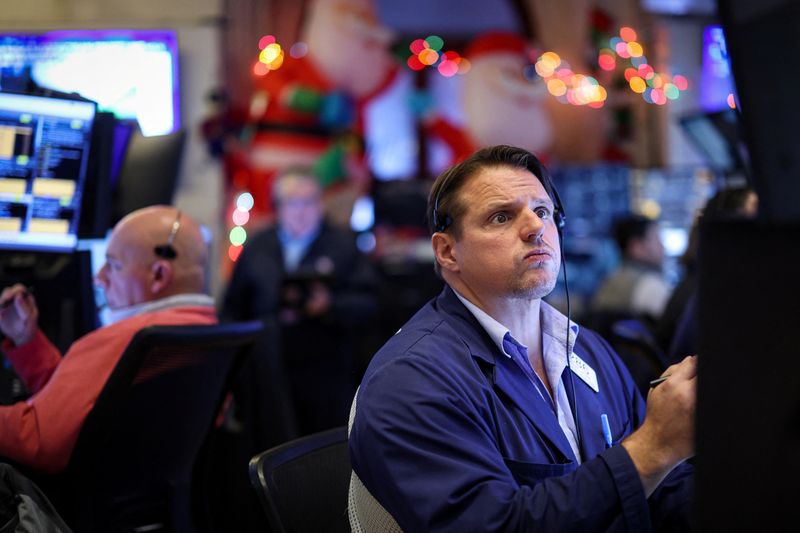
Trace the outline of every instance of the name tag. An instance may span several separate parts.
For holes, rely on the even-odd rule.
[[[589,365],[573,352],[570,356],[570,367],[573,373],[579,377],[583,381],[595,392],[599,392],[599,388],[597,380],[596,373]]]

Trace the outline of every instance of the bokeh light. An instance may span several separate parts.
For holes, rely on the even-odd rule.
[[[627,52],[631,58],[637,58],[643,56],[643,47],[636,41],[627,43]]]
[[[415,71],[421,71],[427,66],[435,68],[442,76],[449,77],[465,74],[470,68],[470,63],[464,58],[454,51],[443,51],[444,41],[440,36],[432,35],[422,39],[415,39],[410,43],[409,48],[411,55],[407,58],[406,63],[409,68]]]
[[[430,48],[436,51],[440,51],[444,45],[444,41],[441,37],[434,35],[426,37],[425,41]]]
[[[444,60],[438,65],[437,69],[439,73],[446,77],[451,77],[457,74],[459,69],[457,61],[448,60]]]
[[[252,209],[254,205],[254,199],[251,193],[247,192],[243,192],[237,197],[236,202],[236,207],[241,210],[248,211]]]
[[[291,47],[289,52],[290,56],[296,59],[302,58],[308,54],[309,46],[304,42],[295,42]]]
[[[547,86],[548,90],[552,95],[557,96],[561,96],[565,94],[567,90],[566,84],[561,80],[556,78],[557,79],[551,79],[547,82]]]
[[[235,225],[241,226],[245,225],[249,221],[250,215],[248,210],[245,210],[238,208],[233,211],[232,218]]]
[[[426,48],[421,52],[417,56],[420,62],[425,65],[433,65],[437,62],[439,58],[439,54],[437,51],[430,48]]]
[[[279,57],[282,50],[280,45],[276,43],[271,43],[264,48],[259,55],[259,60],[265,64],[269,64],[275,61]]]
[[[646,88],[646,82],[642,78],[638,76],[634,76],[629,82],[630,87],[634,92],[639,93],[643,93]]]
[[[254,64],[253,69],[253,73],[257,76],[262,76],[266,75],[269,71],[269,70],[266,65],[259,61],[258,61]]]
[[[258,46],[260,51],[261,50],[265,49],[269,44],[272,44],[276,42],[276,38],[272,35],[265,35],[260,38]]]
[[[407,64],[412,70],[419,71],[425,68],[425,66],[419,59],[417,55],[412,55],[407,59]]]
[[[607,71],[611,71],[615,70],[616,66],[616,61],[613,52],[609,49],[602,49],[598,57],[598,64],[602,69]]]
[[[624,41],[628,42],[637,41],[637,33],[633,28],[629,27],[622,27],[620,30],[620,36]]]
[[[733,93],[730,93],[727,97],[727,102],[728,106],[732,109],[736,109],[736,104],[735,97]]]
[[[285,54],[280,44],[276,42],[268,42],[263,48],[259,54],[259,61],[266,66],[267,70],[276,70],[282,66]],[[259,73],[264,70],[259,69]],[[262,75],[257,72],[255,73],[258,75]]]
[[[609,46],[600,50],[598,57],[598,65],[605,70],[616,70],[618,63],[614,55],[627,60],[631,66],[624,69],[623,74],[631,90],[642,95],[645,102],[657,105],[664,105],[670,100],[676,100],[680,98],[681,92],[688,89],[688,81],[685,76],[677,75],[673,77],[669,74],[664,72],[658,72],[649,64],[644,52],[644,48],[637,40],[637,33],[633,28],[626,26],[620,28],[619,37],[611,37],[608,42]],[[613,68],[606,68],[612,64],[610,59],[605,58],[606,54],[615,60]]]
[[[646,80],[652,79],[655,73],[654,69],[650,65],[646,63],[638,67],[636,71],[638,76]]]
[[[243,248],[240,244],[239,246],[231,245],[228,249],[228,256],[231,261],[236,262],[241,254]]]
[[[664,86],[664,81],[662,76],[658,74],[655,74],[647,80],[649,86],[653,87],[655,89],[660,89]]]
[[[411,52],[415,55],[419,54],[425,49],[429,47],[429,44],[423,39],[416,39],[410,44],[409,48]]]
[[[672,83],[668,83],[664,85],[664,93],[669,100],[675,100],[679,98],[680,92],[678,88]]]
[[[246,240],[247,236],[246,230],[240,226],[236,226],[230,230],[229,237],[230,242],[235,246],[239,246],[243,245]]]
[[[557,98],[558,102],[579,106],[602,107],[607,97],[607,92],[594,77],[588,76],[573,72],[568,63],[562,60],[559,55],[553,52],[545,52],[536,60],[535,67],[536,72],[545,80],[548,92]],[[615,61],[609,50],[608,52],[598,57],[606,56]]]

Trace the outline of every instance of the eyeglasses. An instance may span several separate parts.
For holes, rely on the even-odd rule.
[[[178,231],[181,226],[181,211],[178,209],[176,219],[172,224],[171,231],[166,244],[159,245],[155,246],[154,251],[157,256],[165,259],[172,260],[177,257],[177,252],[173,245],[175,239]]]

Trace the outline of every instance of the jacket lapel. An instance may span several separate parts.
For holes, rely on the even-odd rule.
[[[499,394],[503,395],[516,405],[525,416],[550,443],[553,448],[558,449],[561,457],[557,457],[556,460],[563,460],[575,461],[574,454],[564,433],[560,426],[556,415],[547,402],[537,391],[534,386],[514,361],[503,354],[496,356],[495,389]]]
[[[464,306],[448,285],[436,301],[448,317],[452,317],[454,329],[462,335],[462,339],[468,347],[473,357],[483,363],[494,366],[494,371],[487,374],[493,382],[493,388],[506,404],[513,403],[537,430],[551,445],[550,452],[557,456],[553,459],[558,462],[576,461],[575,457],[555,415],[546,400],[542,398],[528,378],[513,360],[500,351],[474,316]]]

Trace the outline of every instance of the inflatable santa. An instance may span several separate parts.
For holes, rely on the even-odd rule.
[[[445,141],[452,151],[454,161],[461,160],[480,147],[498,144],[509,144],[525,148],[539,155],[546,155],[553,141],[553,125],[545,102],[549,97],[543,83],[539,80],[531,81],[522,74],[529,63],[528,46],[520,36],[506,32],[493,32],[479,36],[466,49],[464,55],[471,63],[471,68],[464,76],[462,107],[464,122],[457,126],[440,117],[430,117],[425,120],[429,132]]]
[[[301,34],[302,45],[284,51],[282,66],[259,77],[251,105],[248,128],[251,133],[239,155],[239,164],[232,174],[231,192],[247,191],[251,193],[255,202],[250,214],[258,219],[271,215],[271,181],[277,171],[298,165],[314,167],[327,191],[328,203],[334,205],[337,201],[334,197],[344,194],[346,203],[367,185],[368,174],[359,166],[361,147],[361,111],[366,102],[390,83],[394,72],[394,61],[387,50],[392,34],[378,22],[373,2],[369,0],[315,0],[311,3]]]

